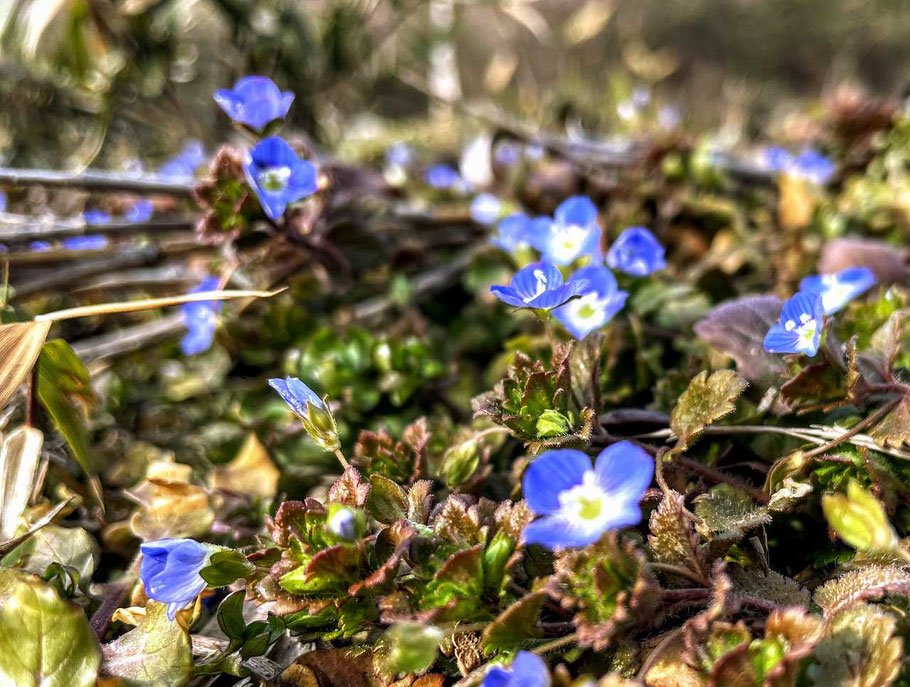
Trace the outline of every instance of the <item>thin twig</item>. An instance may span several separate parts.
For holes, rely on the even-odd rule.
[[[172,181],[152,175],[139,175],[99,170],[87,170],[80,172],[70,172],[53,170],[0,168],[0,185],[13,186],[40,186],[62,188],[75,188],[98,191],[128,192],[167,195],[181,197],[190,197],[194,189],[193,182]]]
[[[142,233],[164,231],[193,230],[196,221],[194,217],[183,216],[154,218],[144,222],[134,222],[115,220],[105,224],[88,224],[81,218],[34,217],[25,215],[0,213],[0,242],[9,245],[26,244],[31,242],[87,235],[124,235],[131,236]]]

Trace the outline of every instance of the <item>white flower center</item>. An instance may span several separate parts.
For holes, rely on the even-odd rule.
[[[793,319],[787,320],[784,324],[784,328],[788,331],[794,331],[798,334],[797,349],[809,350],[813,348],[814,340],[818,325],[817,320],[813,318],[807,313],[802,313],[799,318],[799,325]]]
[[[542,294],[547,290],[547,281],[546,276],[543,270],[538,269],[533,271],[533,274],[536,280],[536,288],[534,294],[523,298],[523,301],[527,304]]]
[[[584,473],[582,483],[560,493],[558,497],[560,505],[560,516],[577,524],[586,529],[596,530],[612,518],[614,509],[606,493],[600,485],[596,475],[592,469]]]
[[[570,319],[577,321],[588,323],[598,320],[602,320],[605,312],[606,299],[600,299],[597,293],[590,293],[567,303],[567,308]]]
[[[827,313],[841,306],[845,303],[850,300],[853,292],[853,285],[839,281],[836,275],[826,275],[822,277],[822,283],[825,288],[821,295],[823,306]]]
[[[550,253],[557,262],[569,262],[576,258],[581,251],[588,236],[588,229],[576,224],[567,225],[557,224],[552,226],[552,234],[550,238]]]
[[[269,168],[259,173],[258,180],[259,184],[264,190],[276,192],[282,190],[286,187],[291,174],[291,170],[288,166]]]

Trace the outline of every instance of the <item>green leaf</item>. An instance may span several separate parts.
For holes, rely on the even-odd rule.
[[[65,439],[81,467],[87,472],[92,472],[90,461],[90,444],[87,423],[87,410],[96,401],[87,370],[69,345],[61,338],[45,343],[38,360],[38,394],[40,402],[52,418],[55,425]]]
[[[692,520],[692,516],[685,510],[683,496],[677,492],[671,491],[665,494],[658,507],[651,514],[649,522],[650,534],[648,542],[655,559],[659,562],[679,566],[704,579],[708,579],[708,565],[706,559],[706,553],[700,545]]]
[[[405,622],[394,625],[386,631],[381,641],[384,649],[383,654],[385,666],[391,674],[418,673],[430,667],[436,658],[438,649],[444,638],[443,632],[434,626],[416,622]]]
[[[401,487],[390,479],[374,473],[370,478],[371,489],[366,502],[366,507],[376,520],[387,525],[403,518],[407,515],[407,495]]]
[[[150,600],[146,607],[146,616],[139,626],[103,647],[105,674],[122,678],[128,687],[157,687],[161,685],[180,687],[188,682],[193,673],[193,661],[189,633],[180,623],[168,620],[166,613],[166,605]]]
[[[359,579],[362,560],[361,550],[355,546],[335,546],[318,552],[306,565],[297,568],[282,576],[279,583],[285,590],[293,594],[306,595],[324,595],[342,592],[353,582]]]
[[[73,603],[63,600],[52,587],[31,575],[10,569],[0,569],[0,684],[22,687],[94,687],[101,658],[99,648],[82,609]]]
[[[847,573],[836,579],[830,580],[815,590],[813,601],[823,609],[826,616],[834,615],[864,600],[876,599],[889,594],[898,594],[910,597],[910,572],[897,566],[870,565]]]
[[[467,481],[475,473],[480,461],[480,453],[477,440],[469,439],[450,448],[444,455],[441,471],[447,485],[451,487],[457,486]]]
[[[822,498],[822,508],[830,525],[844,541],[860,551],[889,551],[898,549],[897,535],[888,520],[881,503],[869,492],[865,490],[855,480],[848,483],[847,494],[825,494]]]
[[[95,540],[82,528],[70,528],[53,525],[48,525],[34,534],[27,540],[7,555],[1,563],[6,566],[14,566],[41,576],[51,564],[56,562],[74,569],[79,573],[80,581],[86,582],[90,580],[95,568],[96,559],[99,554]]]
[[[693,378],[671,413],[670,426],[678,438],[677,450],[684,450],[690,446],[707,426],[735,410],[735,402],[748,385],[746,381],[730,370],[720,370],[708,376],[707,371],[703,371]]]
[[[709,539],[725,541],[736,541],[742,538],[747,530],[772,522],[766,508],[756,505],[748,494],[729,485],[722,484],[714,487],[707,493],[696,499],[695,515],[699,520],[696,527],[700,533]]]
[[[209,564],[200,571],[202,578],[212,587],[222,587],[230,584],[237,580],[245,577],[255,571],[255,565],[247,560],[245,556],[236,550],[222,550],[212,554],[209,559]]]
[[[534,592],[523,597],[512,604],[489,625],[484,629],[483,636],[483,644],[485,653],[489,655],[497,651],[515,651],[525,640],[542,636],[543,631],[537,626],[541,608],[546,595],[544,592]]]

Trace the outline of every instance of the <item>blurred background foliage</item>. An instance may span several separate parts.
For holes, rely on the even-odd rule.
[[[377,120],[419,136],[415,119],[430,109],[424,86],[472,100],[493,98],[511,113],[542,124],[568,125],[583,130],[616,131],[625,125],[616,108],[637,86],[652,86],[656,102],[677,105],[689,126],[699,131],[712,130],[727,143],[748,139],[758,131],[784,134],[800,125],[798,114],[836,84],[852,83],[882,95],[901,95],[908,84],[910,17],[900,0],[829,2],[825,0],[476,0],[6,0],[0,4],[0,157],[6,164],[59,167],[120,166],[139,156],[154,161],[176,151],[185,138],[199,138],[210,148],[227,137],[230,127],[211,99],[211,92],[250,72],[268,74],[297,96],[290,122],[332,148],[376,128]]]

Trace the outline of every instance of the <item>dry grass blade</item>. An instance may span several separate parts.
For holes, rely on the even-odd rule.
[[[43,314],[35,317],[35,322],[52,322],[83,317],[131,312],[185,304],[192,302],[246,298],[268,298],[282,292],[284,288],[272,291],[242,290],[224,290],[201,292],[178,296],[148,299],[126,302],[107,303],[73,308]]]
[[[32,491],[32,487],[43,442],[43,432],[32,427],[21,427],[4,438],[0,455],[0,538],[7,540],[13,537]]]
[[[3,556],[10,552],[35,533],[55,520],[57,516],[69,506],[75,497],[70,497],[55,506],[38,520],[29,527],[27,531],[11,539],[0,542],[0,556]]]
[[[26,378],[31,371],[45,341],[51,326],[52,321],[0,324],[0,409],[4,406],[17,388]]]

